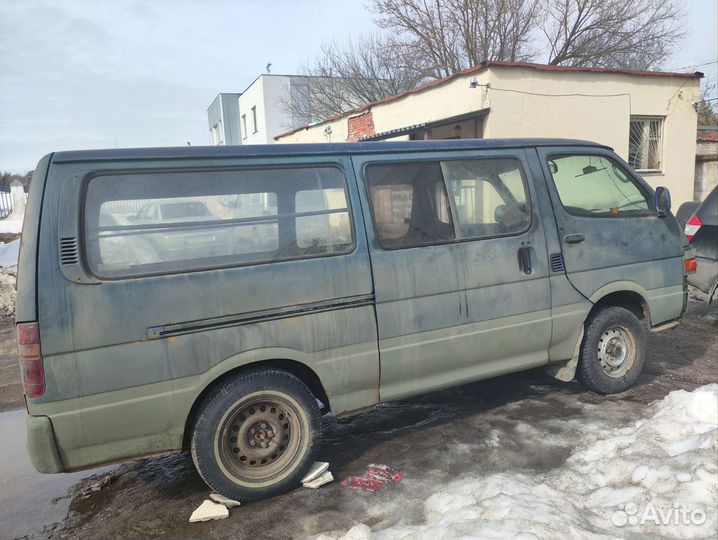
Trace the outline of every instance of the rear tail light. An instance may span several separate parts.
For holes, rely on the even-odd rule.
[[[17,332],[17,341],[21,374],[25,395],[30,398],[35,398],[44,394],[45,390],[45,385],[43,363],[40,349],[39,328],[37,323],[18,323],[16,328]]]
[[[691,274],[696,272],[697,270],[697,260],[694,258],[684,259],[684,269],[686,274]]]
[[[684,232],[689,242],[692,241],[693,237],[695,236],[702,225],[702,221],[698,217],[697,215],[694,215],[687,221]]]

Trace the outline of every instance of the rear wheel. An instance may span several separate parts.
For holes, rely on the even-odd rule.
[[[250,501],[268,497],[288,491],[296,486],[312,464],[320,443],[320,415],[316,400],[305,384],[295,376],[281,370],[263,370],[235,377],[222,384],[203,402],[193,430],[191,453],[197,470],[208,485],[217,492],[235,500]]]
[[[591,317],[587,324],[583,341],[577,372],[578,381],[591,390],[603,394],[617,393],[624,391],[633,385],[639,377],[645,364],[646,354],[646,330],[635,314],[625,308],[613,306],[603,309]]]

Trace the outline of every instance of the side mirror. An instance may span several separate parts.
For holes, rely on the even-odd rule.
[[[656,209],[658,217],[665,217],[669,214],[671,207],[671,196],[668,188],[664,187],[657,187],[654,194],[654,205]]]

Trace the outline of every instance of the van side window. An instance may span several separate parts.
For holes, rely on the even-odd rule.
[[[645,214],[652,209],[652,203],[649,195],[622,166],[608,157],[596,155],[563,155],[551,157],[547,162],[562,205],[571,214],[587,216],[611,216]]]
[[[455,236],[448,199],[439,161],[431,162],[406,162],[387,164],[371,164],[367,166],[365,175],[370,195],[376,233],[381,247],[387,249],[406,248],[454,240]]]
[[[456,209],[459,237],[463,239],[488,237],[519,233],[526,230],[530,223],[530,212],[526,184],[519,160],[499,158],[501,159],[481,159],[445,161],[440,164]]]
[[[87,184],[85,199],[85,255],[90,270],[99,277],[112,278],[187,271],[305,257],[347,253],[353,249],[354,242],[344,176],[338,168],[324,166],[312,168],[164,172],[102,175],[93,177]]]
[[[382,247],[388,249],[402,248],[462,239],[475,239],[521,233],[529,228],[531,214],[526,180],[519,160],[510,158],[471,159],[367,165],[365,176],[370,193],[376,234]]]
[[[317,189],[298,191],[295,197],[296,211],[298,215],[296,221],[296,233],[297,245],[301,248],[311,249],[320,252],[332,252],[337,246],[341,252],[347,244],[351,244],[351,229],[346,194],[343,188],[325,188],[318,185]],[[308,215],[299,215],[299,214],[311,213]]]

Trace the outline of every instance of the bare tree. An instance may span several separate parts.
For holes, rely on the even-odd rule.
[[[699,101],[695,105],[697,113],[699,126],[718,126],[718,102],[715,94],[716,86],[712,81],[706,80],[703,86]]]
[[[549,54],[548,63],[555,65],[576,65],[594,67],[621,67],[637,69],[653,69],[659,67],[667,58],[683,35],[684,5],[676,0],[546,0],[546,16],[541,28],[548,42]]]
[[[349,40],[343,44],[332,42],[323,45],[319,56],[312,62],[301,67],[299,74],[305,76],[304,80],[299,79],[287,96],[283,97],[280,106],[290,113],[292,126],[327,118],[415,87],[425,79],[428,72],[421,57],[411,58],[412,51],[388,37],[373,35],[356,40]]]
[[[539,21],[541,0],[371,0],[370,9],[375,13],[378,26],[396,33],[403,46],[423,55],[429,60],[432,76],[438,78],[447,76],[460,70],[490,60],[523,61],[532,59],[536,53],[532,49],[532,31]]]
[[[317,59],[302,69],[308,80],[305,94],[288,96],[283,106],[292,113],[294,126],[300,121],[309,122],[337,114],[406,90],[428,80],[441,78],[488,61],[531,61],[546,55],[548,64],[559,65],[653,69],[660,67],[684,35],[683,24],[685,6],[683,0],[367,0],[369,9],[375,14],[375,22],[384,33],[344,44],[326,43]]]

